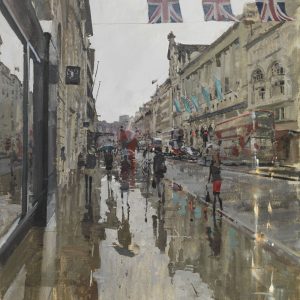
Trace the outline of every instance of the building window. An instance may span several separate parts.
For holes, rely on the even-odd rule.
[[[257,82],[263,81],[264,80],[264,76],[261,70],[259,69],[258,69],[254,71],[252,77],[254,83]]]
[[[271,69],[272,76],[281,75],[285,75],[285,71],[283,67],[278,63],[274,63]]]
[[[281,65],[278,63],[274,63],[270,69],[269,79],[271,83],[271,96],[277,96],[284,95],[286,91],[285,90],[285,70],[282,65]]]
[[[230,91],[229,82],[229,77],[225,77],[225,93],[228,93]]]
[[[285,82],[286,81],[282,80],[280,81],[279,82],[280,90],[281,94],[285,94]]]
[[[284,120],[286,118],[285,113],[285,109],[286,108],[283,107],[275,109],[275,120],[277,121]]]
[[[260,87],[258,91],[259,97],[262,101],[263,100],[265,99],[265,89],[266,88],[262,87],[261,88]]]
[[[263,100],[266,98],[266,94],[265,81],[264,75],[261,69],[259,68],[257,68],[252,74],[251,79],[252,83],[253,93],[251,97],[251,104],[255,104],[255,102]]]

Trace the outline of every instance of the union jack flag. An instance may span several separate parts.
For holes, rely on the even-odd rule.
[[[156,23],[179,23],[183,22],[179,1],[180,0],[148,0],[148,9],[149,23],[155,24]]]
[[[234,15],[232,11],[231,4],[230,0],[202,0],[202,2],[204,13],[205,21],[238,21]]]
[[[260,15],[261,20],[264,22],[273,21],[292,21],[293,19],[286,14],[285,5],[285,0],[256,0],[256,4]]]

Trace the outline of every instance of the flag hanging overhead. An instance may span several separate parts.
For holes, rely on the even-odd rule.
[[[239,21],[234,15],[232,11],[231,4],[230,0],[202,0],[203,9],[204,11],[204,15],[205,21]]]
[[[147,0],[148,2],[148,9],[149,23],[153,24],[158,23],[179,23],[183,22],[181,11],[180,7],[179,0]]]
[[[275,21],[291,21],[294,19],[287,15],[285,7],[285,0],[256,0],[256,3],[262,22]]]

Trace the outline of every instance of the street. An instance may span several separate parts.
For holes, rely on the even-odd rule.
[[[32,229],[1,271],[1,299],[181,299],[300,299],[299,283],[300,274],[298,265],[291,255],[286,255],[285,248],[275,251],[264,242],[263,236],[268,235],[275,241],[274,249],[283,244],[295,254],[299,253],[297,238],[299,212],[295,202],[298,185],[281,180],[273,180],[256,176],[224,171],[222,193],[225,216],[213,218],[211,208],[201,201],[207,179],[207,168],[180,162],[169,161],[162,196],[158,198],[157,189],[152,188],[151,179],[144,176],[140,169],[140,158],[137,167],[130,172],[126,186],[117,169],[113,170],[111,177],[107,177],[103,168],[92,175],[79,175],[77,188],[70,191],[61,191],[61,199],[58,211],[46,229]],[[253,236],[250,229],[257,234],[262,232],[266,235]],[[179,184],[192,193],[181,190]],[[229,215],[239,222],[233,222]]]
[[[34,0],[30,1],[0,0],[0,300],[300,300],[300,66],[299,62],[300,0],[139,0],[134,1],[102,0]]]

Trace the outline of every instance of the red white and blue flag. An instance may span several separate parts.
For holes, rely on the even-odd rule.
[[[232,11],[231,4],[230,0],[202,0],[203,9],[204,11],[204,15],[205,21],[238,21],[238,20],[234,15]]]
[[[256,0],[256,4],[260,15],[260,17],[263,22],[274,21],[280,21],[278,22],[285,21],[291,21],[294,19],[287,15],[285,7],[285,0]]]
[[[147,0],[148,2],[148,9],[149,23],[153,24],[158,23],[179,23],[183,22],[179,1],[180,0]]]

